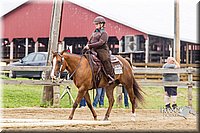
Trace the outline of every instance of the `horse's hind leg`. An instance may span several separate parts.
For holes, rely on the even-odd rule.
[[[84,90],[85,89],[80,87],[78,93],[78,94],[75,101],[73,105],[73,108],[70,114],[68,119],[71,119],[69,120],[73,119],[73,117],[75,110],[83,97],[85,95],[86,91]]]
[[[88,106],[92,113],[95,121],[96,119],[97,121],[97,115],[91,103],[90,97],[88,91],[87,91],[85,95],[86,96],[84,96]]]
[[[108,120],[112,107],[114,103],[114,99],[113,92],[115,86],[113,85],[112,85],[106,88],[106,94],[109,102],[109,106],[105,115],[105,116],[104,120]]]
[[[134,94],[133,87],[131,86],[125,85],[125,89],[127,90],[131,104],[132,104],[132,113],[131,120],[135,121],[136,114],[135,113],[135,109],[136,105],[134,104],[136,104],[135,99],[136,101],[136,98]]]

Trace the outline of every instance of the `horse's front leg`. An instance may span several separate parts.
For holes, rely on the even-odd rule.
[[[85,99],[87,103],[87,104],[93,115],[95,121],[96,119],[97,121],[97,115],[91,103],[90,97],[88,91],[87,91],[85,95]]]
[[[106,88],[106,94],[109,102],[109,106],[105,115],[104,120],[108,120],[112,107],[114,103],[114,98],[113,93],[114,87],[109,86],[109,87]]]
[[[73,107],[68,119],[72,120],[74,115],[75,110],[80,102],[81,100],[84,96],[86,92],[83,87],[80,87],[78,93],[78,94],[75,101],[73,105]]]

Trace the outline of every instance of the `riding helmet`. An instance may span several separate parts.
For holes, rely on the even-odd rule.
[[[97,16],[94,20],[93,22],[96,23],[106,23],[106,19],[105,21],[104,17],[100,16]]]

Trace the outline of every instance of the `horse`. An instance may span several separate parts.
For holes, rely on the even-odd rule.
[[[95,121],[96,119],[97,121],[97,115],[91,103],[90,97],[88,91],[89,90],[93,89],[93,86],[92,71],[88,61],[85,56],[76,54],[69,53],[64,50],[60,53],[52,51],[52,66],[51,76],[52,80],[55,80],[58,75],[66,69],[67,70],[69,74],[73,75],[73,81],[76,86],[78,89],[78,93],[74,103],[73,104],[72,110],[69,116],[69,120],[73,119],[74,114],[77,107],[83,97],[84,97],[89,108],[93,115]],[[123,69],[122,67],[123,73],[121,74],[115,74],[115,82],[112,84],[108,84],[107,78],[104,74],[100,80],[98,87],[104,87],[106,90],[106,95],[108,99],[109,105],[109,106],[105,115],[104,120],[108,120],[112,107],[114,103],[114,99],[113,92],[115,87],[120,84],[124,85],[127,90],[131,104],[132,104],[132,113],[131,120],[133,120],[134,121],[136,116],[135,111],[136,100],[142,103],[143,103],[144,99],[143,95],[143,91],[138,84],[135,79],[133,75],[133,71],[131,63],[126,59],[119,55],[114,55],[122,62],[123,66]]]

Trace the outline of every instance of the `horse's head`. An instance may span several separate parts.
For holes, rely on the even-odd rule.
[[[52,67],[51,76],[52,80],[54,80],[58,78],[60,78],[60,74],[65,70],[64,58],[63,55],[57,52],[53,52],[52,50],[52,56],[53,54],[52,59]]]

